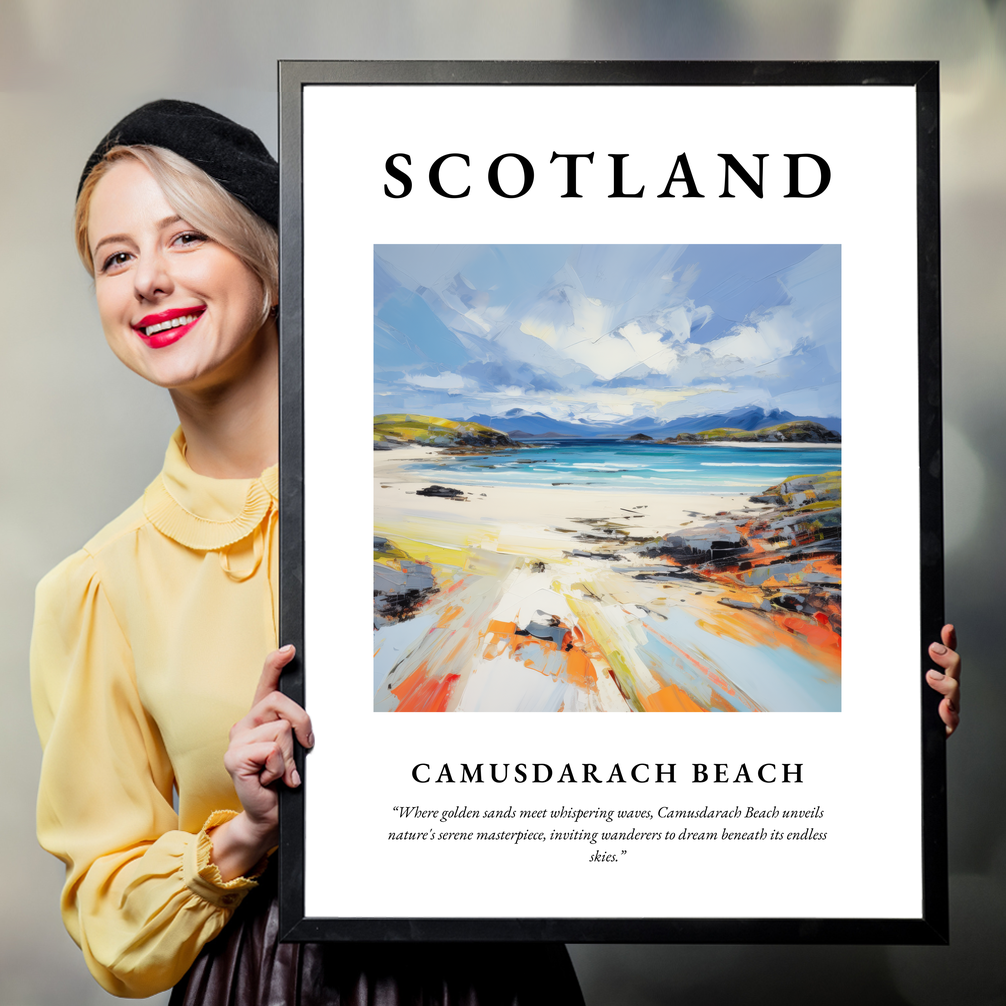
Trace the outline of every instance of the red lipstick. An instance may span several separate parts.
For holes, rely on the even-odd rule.
[[[132,326],[135,333],[151,348],[161,348],[177,342],[193,328],[205,310],[204,305],[171,309],[165,311],[145,316]],[[190,319],[182,323],[178,323],[183,319]]]

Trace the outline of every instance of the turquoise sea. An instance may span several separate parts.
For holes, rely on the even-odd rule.
[[[637,490],[687,494],[709,493],[755,494],[790,476],[812,474],[841,469],[841,447],[709,446],[678,446],[605,440],[530,440],[520,449],[475,456],[433,456],[409,463],[406,469],[432,481],[459,485],[588,486],[595,490]]]

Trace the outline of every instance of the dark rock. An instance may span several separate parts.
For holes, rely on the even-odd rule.
[[[619,568],[617,572],[631,574],[635,580],[645,581],[675,581],[688,580],[698,582],[704,582],[705,578],[687,568],[678,566],[669,566],[665,567],[647,567]]]
[[[417,495],[430,497],[455,498],[463,496],[463,492],[459,489],[437,485],[433,485],[425,488],[416,490]]]
[[[533,620],[528,622],[526,630],[518,630],[518,634],[526,633],[532,637],[544,640],[551,640],[557,647],[561,646],[568,629],[560,623],[555,624],[538,622]]]
[[[427,564],[402,560],[401,569],[374,562],[374,616],[375,628],[382,624],[395,623],[413,618],[420,607],[429,597],[438,592],[431,569]]]
[[[633,551],[651,558],[669,557],[681,565],[690,566],[726,560],[743,553],[748,547],[746,540],[740,533],[721,526],[714,526],[707,528],[698,528],[688,535],[668,535],[659,541],[641,546]]]
[[[750,609],[767,611],[771,610],[771,605],[770,601],[766,599],[759,604],[752,602],[742,601],[726,597],[720,597],[717,602],[729,607],[741,609]]]

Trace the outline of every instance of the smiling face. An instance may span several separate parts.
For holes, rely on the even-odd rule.
[[[199,392],[238,379],[260,354],[262,340],[276,337],[273,324],[262,325],[263,286],[257,276],[235,253],[190,226],[175,213],[150,171],[136,159],[126,158],[113,163],[97,183],[90,201],[87,235],[93,261],[97,301],[105,335],[112,350],[127,367],[153,383],[166,388]]]

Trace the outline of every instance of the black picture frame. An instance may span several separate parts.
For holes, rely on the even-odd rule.
[[[299,749],[296,756],[304,784],[299,790],[282,790],[279,865],[281,933],[286,941],[529,941],[667,943],[939,944],[949,942],[944,729],[937,712],[939,697],[925,685],[928,642],[939,638],[944,610],[940,347],[939,74],[936,62],[518,62],[282,61],[279,66],[281,197],[280,221],[281,445],[281,558],[280,641],[298,646],[297,657],[284,674],[281,688],[310,711],[309,652],[304,649],[304,534],[304,486],[302,128],[302,94],[305,86],[419,84],[518,87],[525,85],[782,86],[914,87],[916,115],[918,284],[920,544],[918,558],[921,570],[921,633],[918,650],[922,718],[918,752],[922,768],[922,818],[919,829],[923,865],[921,917],[908,919],[796,918],[322,918],[305,916],[305,806],[311,795],[310,759]]]

